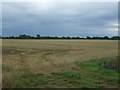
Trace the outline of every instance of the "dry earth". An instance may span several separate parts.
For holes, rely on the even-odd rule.
[[[3,45],[3,54],[2,52],[3,58],[2,56],[3,62],[3,73],[6,72],[6,74],[9,70],[9,72],[28,71],[36,73],[47,73],[57,71],[61,69],[71,69],[72,67],[72,63],[76,62],[77,61],[83,61],[93,59],[98,59],[108,57],[117,56],[118,51],[118,41],[112,40],[4,40],[2,41]]]

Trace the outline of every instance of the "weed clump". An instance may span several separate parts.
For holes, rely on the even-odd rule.
[[[113,58],[109,60],[104,60],[99,64],[102,68],[107,69],[109,69],[119,71],[120,69],[119,60],[118,62],[118,57],[114,58]]]

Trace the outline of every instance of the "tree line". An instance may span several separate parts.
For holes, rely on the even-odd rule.
[[[113,40],[120,40],[120,36],[116,36],[110,37],[106,36],[102,37],[96,37],[98,36],[94,37],[89,37],[91,36],[83,37],[78,36],[74,37],[65,36],[61,37],[54,36],[56,37],[48,36],[40,36],[38,33],[36,36],[32,36],[24,34],[23,35],[15,36],[11,36],[5,37],[1,36],[3,37],[0,36],[1,39],[105,39],[110,40],[108,39]]]

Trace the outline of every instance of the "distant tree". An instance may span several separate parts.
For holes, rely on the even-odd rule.
[[[53,38],[57,39],[60,38],[56,36]]]
[[[38,34],[36,35],[37,39],[40,39],[42,37]]]
[[[32,39],[30,35],[28,35],[22,34],[24,35],[19,35],[19,39]]]
[[[80,39],[79,35],[78,37],[77,35],[76,39]]]
[[[104,39],[109,39],[109,37],[108,36],[104,36]]]
[[[116,40],[120,40],[120,36],[114,36],[110,38],[111,37],[106,36],[102,37],[99,37],[95,36],[97,37],[93,37],[87,36],[86,38],[78,37],[80,36],[75,37],[71,37],[67,36],[68,37],[62,36],[64,37],[60,37],[54,36],[56,37],[46,36],[41,36],[38,34],[37,33],[36,37],[28,35],[22,34],[24,35],[15,36],[1,37],[0,35],[0,38],[5,39],[109,39]]]
[[[86,39],[91,39],[91,37],[87,36]]]
[[[111,37],[111,39],[116,40],[120,40],[120,36],[115,36]]]
[[[96,37],[98,36],[94,37],[91,37],[91,39],[101,39],[101,37]]]
[[[71,37],[67,36],[66,39],[71,39]]]
[[[67,38],[63,36],[62,39],[66,39]]]
[[[75,37],[72,37],[72,39],[75,39]]]
[[[11,36],[10,39],[15,39],[15,37],[13,36]]]

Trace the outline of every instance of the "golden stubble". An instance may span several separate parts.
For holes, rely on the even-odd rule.
[[[42,73],[49,74],[49,73],[63,69],[72,69],[70,68],[74,67],[74,63],[78,61],[84,61],[94,59],[98,59],[108,57],[117,56],[118,52],[118,41],[116,40],[3,40],[3,55],[2,53],[3,74],[8,73],[6,74],[10,73],[25,72],[25,71],[29,72],[38,73]]]

